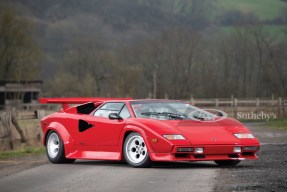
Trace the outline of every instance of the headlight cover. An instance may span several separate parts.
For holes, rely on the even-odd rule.
[[[254,135],[250,133],[238,133],[234,134],[234,136],[240,139],[250,138],[251,139],[256,137],[252,136]]]
[[[182,135],[178,134],[174,134],[176,135],[163,135],[163,137],[169,140],[185,140],[185,139]]]

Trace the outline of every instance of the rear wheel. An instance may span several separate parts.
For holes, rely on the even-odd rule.
[[[140,134],[133,132],[134,133],[130,133],[125,140],[123,149],[124,157],[127,163],[132,166],[135,167],[148,167],[151,165],[151,161],[148,154],[148,150],[144,141],[144,140]]]
[[[217,161],[213,161],[220,166],[226,167],[225,166],[227,167],[230,166],[234,166],[240,163],[240,160],[215,160]]]
[[[47,156],[50,161],[55,164],[66,163],[72,163],[76,160],[74,159],[67,159],[65,156],[64,146],[62,140],[58,134],[58,133],[54,131],[50,131],[47,136],[46,145],[46,150]]]

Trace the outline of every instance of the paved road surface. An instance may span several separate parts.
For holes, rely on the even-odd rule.
[[[86,191],[138,191],[149,192],[163,191],[167,192],[186,191],[212,191],[213,185],[218,168],[213,163],[205,164],[198,163],[188,164],[169,164],[159,165],[162,167],[157,167],[145,169],[140,169],[132,168],[124,164],[99,161],[88,162],[81,161],[68,165],[57,165],[49,164],[45,165],[2,178],[0,181],[0,191],[6,192],[13,191],[31,192],[36,191],[53,191],[57,192],[66,191],[75,191],[79,192]]]

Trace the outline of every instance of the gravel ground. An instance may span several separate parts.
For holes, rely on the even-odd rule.
[[[258,154],[259,160],[255,161],[243,161],[237,166],[233,168],[226,168],[218,170],[218,181],[213,190],[217,192],[222,191],[256,191],[265,192],[274,191],[278,192],[283,191],[287,191],[287,130],[282,130],[278,129],[270,128],[264,123],[246,123],[246,125],[260,141],[262,145]]]
[[[267,192],[274,191],[278,192],[282,191],[287,192],[287,145],[263,145],[259,153],[258,152],[259,160],[257,161],[248,161],[242,162],[234,168],[228,168],[220,169],[219,172],[217,182],[214,188],[214,192],[229,191],[254,191]]]

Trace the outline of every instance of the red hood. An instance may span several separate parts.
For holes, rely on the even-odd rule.
[[[179,130],[185,138],[189,140],[193,144],[241,144],[241,141],[232,134],[242,132],[247,133],[251,132],[242,124],[236,120],[231,118],[227,118],[219,121],[208,122],[206,121],[182,120],[178,121],[165,121],[166,123]]]
[[[143,118],[136,118],[129,120],[135,123],[140,123],[145,126],[155,131],[160,135],[167,134],[181,134],[194,145],[199,144],[218,144],[216,145],[225,144],[244,144],[257,144],[260,142],[256,139],[238,139],[232,134],[237,133],[251,133],[243,124],[236,120],[231,118],[227,118],[219,121],[206,121],[184,120],[159,120]]]

